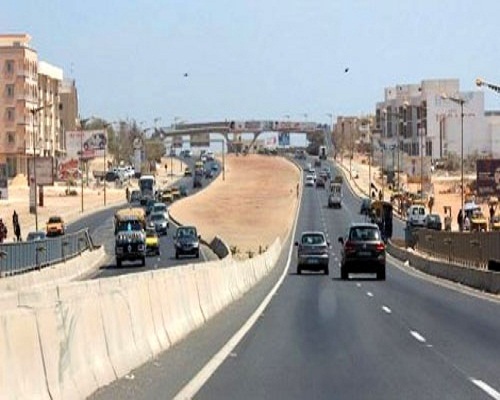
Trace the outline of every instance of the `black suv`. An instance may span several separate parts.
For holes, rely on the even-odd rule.
[[[301,274],[303,270],[323,271],[325,275],[329,275],[329,250],[330,244],[326,239],[324,232],[315,231],[317,232],[303,232],[301,235],[300,241],[294,242],[298,249],[297,258],[297,274]]]
[[[386,272],[386,256],[385,245],[380,230],[376,224],[368,223],[352,223],[345,238],[341,237],[337,240],[342,244],[341,259],[341,279],[348,279],[350,272],[355,273],[376,273],[378,280],[385,280]]]
[[[199,241],[200,237],[197,232],[196,228],[193,226],[180,226],[176,231],[174,237],[175,254],[175,258],[178,259],[182,255],[191,255],[199,259]]]

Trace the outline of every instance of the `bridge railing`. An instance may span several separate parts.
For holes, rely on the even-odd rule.
[[[47,239],[27,242],[19,242],[0,244],[0,277],[15,275],[36,269],[40,269],[61,262],[63,262],[85,251],[94,247],[92,240],[87,229],[84,229],[77,232]]]

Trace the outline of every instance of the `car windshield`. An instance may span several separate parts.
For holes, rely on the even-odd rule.
[[[159,213],[154,213],[156,214],[152,214],[150,218],[151,220],[156,221],[164,220],[165,219],[164,215]]]
[[[308,235],[303,235],[302,238],[301,243],[304,245],[317,245],[324,244],[325,240],[323,235],[319,234],[306,234]]]
[[[177,237],[182,238],[192,237],[196,237],[196,230],[191,228],[179,228],[177,232]]]
[[[62,222],[62,219],[59,217],[50,217],[48,221],[48,223],[58,223]]]
[[[380,233],[378,229],[373,227],[355,227],[350,230],[349,239],[351,241],[367,241],[380,240]]]

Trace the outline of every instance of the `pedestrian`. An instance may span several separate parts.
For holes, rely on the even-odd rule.
[[[379,192],[379,201],[382,201],[384,196],[383,197],[383,193],[381,189]]]
[[[3,242],[7,237],[8,232],[7,228],[4,223],[2,219],[0,219],[0,243],[4,243]]]
[[[495,214],[495,210],[493,206],[494,205],[490,205],[489,213],[490,215],[490,220],[493,220],[493,218]]]
[[[459,227],[459,231],[462,232],[463,230],[463,216],[462,209],[460,209],[458,214],[457,217],[457,222]]]
[[[130,202],[130,194],[129,187],[127,186],[125,191],[126,195],[126,198],[127,202]]]
[[[429,212],[430,213],[432,213],[432,211],[434,203],[434,197],[432,196],[431,195],[428,202]]]
[[[14,227],[18,222],[18,215],[14,209],[12,217],[13,225]]]
[[[18,242],[22,241],[21,234],[21,230],[19,222],[17,222],[14,226],[14,231],[16,238],[17,242]]]

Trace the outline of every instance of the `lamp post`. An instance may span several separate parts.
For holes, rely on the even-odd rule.
[[[327,144],[332,144],[333,132],[333,120],[334,114],[332,113],[326,113],[326,117],[327,115],[330,119],[330,131],[329,133],[330,137],[328,141],[327,139]],[[330,149],[330,154],[333,154],[331,153],[332,149]],[[331,147],[333,147],[332,145]]]
[[[91,119],[89,118],[85,119],[80,119],[79,123],[80,127],[80,142],[81,146],[80,151],[80,159],[81,181],[81,211],[83,214],[84,210],[84,197],[83,193],[84,189],[83,174],[83,163],[84,165],[83,156],[83,137],[84,127],[86,123]]]
[[[451,97],[446,94],[441,94],[441,99],[448,100],[460,105],[461,111],[461,205],[462,217],[460,223],[460,230],[464,229],[463,228],[464,214],[464,154],[463,149],[464,143],[463,145],[464,121],[464,110],[463,112],[465,100],[463,98],[455,97]]]
[[[389,113],[385,107],[382,111],[384,115],[385,125],[386,129],[385,131],[387,136],[388,126],[388,117],[392,118],[396,117],[397,121],[396,130],[396,139],[397,159],[397,179],[396,184],[397,190],[399,193],[400,185],[400,144],[399,129],[399,125],[401,117],[399,109],[397,113]],[[404,106],[405,110],[408,104],[409,103],[405,102],[403,108]]]
[[[38,232],[38,218],[37,195],[37,182],[36,165],[35,142],[36,142],[35,137],[35,116],[42,110],[47,107],[51,107],[51,103],[34,108],[30,109],[30,113],[32,114],[32,144],[33,156],[32,160],[33,166],[33,174],[34,196],[34,202],[35,224],[35,228]]]

